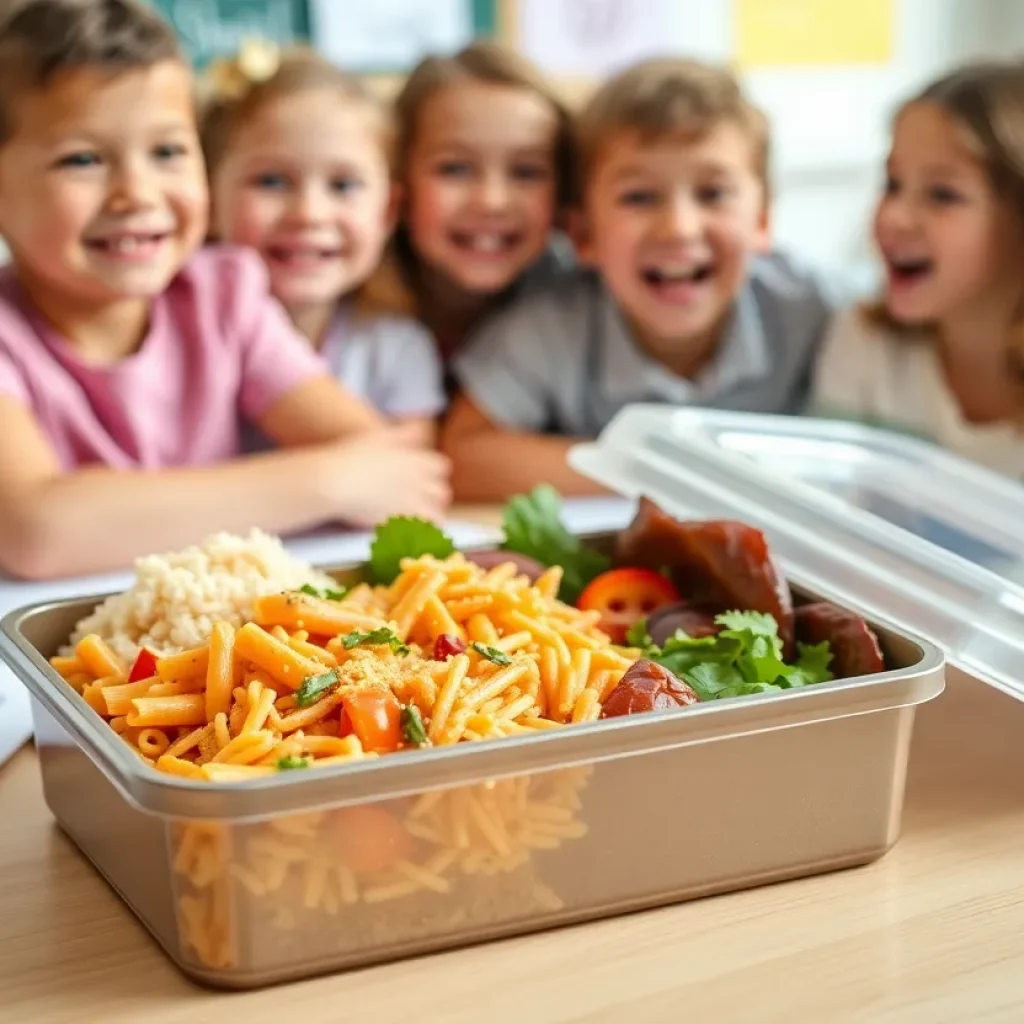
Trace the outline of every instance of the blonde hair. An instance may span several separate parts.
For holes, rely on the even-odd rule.
[[[386,106],[362,83],[308,47],[295,47],[280,52],[273,44],[257,40],[246,42],[232,58],[223,58],[212,63],[200,82],[201,114],[201,140],[209,174],[212,178],[239,130],[261,108],[281,98],[312,90],[331,90],[347,101],[365,109],[378,128],[380,141],[393,179],[393,123]],[[410,297],[389,269],[383,266],[354,291],[355,308],[358,315],[409,314],[412,305]]]
[[[295,47],[279,52],[273,44],[251,39],[242,45],[234,56],[213,61],[200,81],[201,119],[201,137],[208,168],[215,169],[229,148],[234,135],[261,108],[281,98],[312,90],[332,90],[345,99],[365,108],[379,123],[382,140],[390,162],[392,135],[390,121],[384,107],[359,80],[349,75],[308,47]]]
[[[984,168],[994,191],[1011,205],[1024,229],[1024,62],[985,61],[966,65],[936,80],[901,105],[895,116],[896,120],[914,106],[925,104],[937,106],[955,124],[966,147]],[[921,338],[920,329],[901,324],[890,315],[883,301],[862,306],[861,312],[869,322],[886,327],[906,337]],[[1018,311],[1018,321],[1011,344],[1011,354],[1018,372],[1024,374],[1024,281],[1022,281],[1021,305]]]
[[[625,132],[637,133],[645,143],[673,137],[698,138],[724,123],[734,124],[745,134],[753,149],[755,171],[768,193],[770,131],[767,120],[761,111],[748,101],[735,77],[727,69],[686,59],[663,58],[643,61],[612,77],[595,92],[577,119],[578,178],[584,183],[589,180],[597,159],[611,139]]]
[[[44,88],[57,76],[67,71],[94,68],[116,73],[148,67],[166,60],[183,60],[176,36],[166,21],[147,5],[135,0],[18,0],[0,14],[0,145],[9,138],[13,127],[9,109],[13,98],[23,91]]]

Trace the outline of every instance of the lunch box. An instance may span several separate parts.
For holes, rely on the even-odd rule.
[[[202,783],[153,772],[49,667],[47,660],[102,597],[43,603],[9,614],[0,625],[0,652],[31,693],[45,798],[58,822],[185,973],[221,987],[246,988],[554,927],[869,862],[884,854],[898,839],[914,708],[942,692],[945,650],[959,665],[1010,691],[1021,661],[1023,591],[994,571],[923,540],[743,447],[736,439],[781,428],[772,419],[697,420],[661,406],[626,409],[596,443],[573,450],[573,466],[632,498],[645,494],[677,517],[740,519],[765,530],[798,601],[828,599],[863,613],[877,633],[889,667],[885,673],[500,740],[421,751],[232,784]],[[403,822],[423,852],[401,884],[357,884],[339,854],[339,822],[355,814],[370,829],[381,808]],[[329,568],[342,582],[359,577],[359,565]],[[811,449],[805,460],[816,467],[822,453]]]

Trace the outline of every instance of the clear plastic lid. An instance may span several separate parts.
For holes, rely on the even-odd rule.
[[[795,579],[839,602],[923,636],[944,650],[950,663],[1024,701],[1024,487],[923,442],[869,427],[841,422],[674,408],[662,405],[634,405],[620,412],[595,443],[574,447],[569,461],[579,472],[629,497],[649,496],[668,512],[683,517],[736,518],[764,530],[774,551]]]

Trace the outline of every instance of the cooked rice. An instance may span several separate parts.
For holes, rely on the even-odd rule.
[[[135,583],[124,593],[111,596],[75,627],[67,653],[87,634],[96,633],[127,661],[133,661],[142,645],[162,656],[207,643],[215,623],[221,619],[238,628],[252,616],[253,601],[260,596],[297,588],[307,583],[328,587],[333,581],[288,553],[279,539],[254,528],[246,537],[219,532],[200,544],[172,554],[152,555],[135,561]]]

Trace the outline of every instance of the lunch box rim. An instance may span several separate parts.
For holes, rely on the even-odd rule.
[[[529,736],[508,736],[500,743],[457,744],[447,748],[405,752],[397,758],[355,760],[351,763],[238,782],[208,782],[170,776],[145,764],[65,682],[20,631],[24,620],[80,605],[95,607],[113,594],[105,593],[31,603],[10,611],[0,621],[0,654],[30,695],[55,718],[130,804],[143,812],[165,817],[240,822],[334,806],[380,801],[504,777],[554,770],[919,704],[938,697],[944,688],[945,655],[937,645],[896,625],[867,618],[872,627],[914,645],[921,655],[912,666],[779,692],[743,696],[647,715],[602,720]],[[313,568],[328,575],[365,569],[366,559]],[[788,583],[798,592],[810,590],[780,561]],[[578,534],[582,541],[607,539],[614,531],[604,530]],[[494,543],[478,543],[459,549],[465,552],[493,549]],[[813,596],[828,597],[815,588]]]

